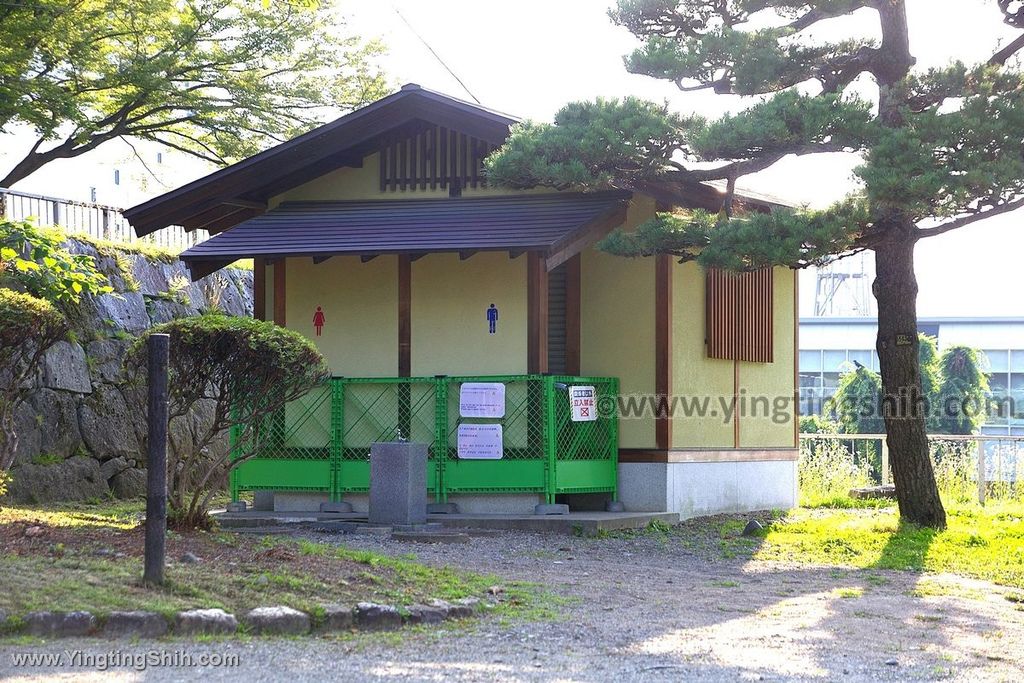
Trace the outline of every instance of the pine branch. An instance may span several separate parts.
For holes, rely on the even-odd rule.
[[[1018,199],[1000,204],[990,209],[981,211],[929,228],[918,229],[917,234],[919,239],[940,235],[985,219],[997,215],[1003,214],[1024,207],[1024,196]]]

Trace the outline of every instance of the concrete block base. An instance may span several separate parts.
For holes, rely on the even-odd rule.
[[[532,515],[535,506],[544,502],[544,497],[538,494],[462,494],[449,496],[449,501],[457,506],[460,514],[487,514]]]
[[[291,492],[279,491],[274,494],[273,512],[319,512],[321,503],[329,503],[329,497],[327,493],[304,492]]]
[[[259,490],[253,492],[253,509],[260,511],[273,511],[274,507],[275,491],[269,491]]]
[[[711,451],[700,460],[701,452],[686,452],[687,462],[650,463],[619,463],[619,498],[628,510],[640,512],[664,511],[678,513],[682,519],[698,516],[771,509],[789,509],[797,505],[797,463],[795,459],[782,459],[773,454],[774,459],[754,460],[748,452],[738,451]],[[737,459],[726,460],[731,455]]]
[[[426,522],[427,492],[426,474],[428,450],[427,444],[410,442],[382,442],[372,444],[370,456],[370,491],[369,520],[371,524],[421,524]]]
[[[459,508],[457,504],[448,502],[450,503],[428,503],[427,508],[427,514],[459,514]]]
[[[247,508],[247,505],[245,501],[238,501],[236,502],[231,502],[226,505],[226,512],[245,512]]]
[[[350,503],[343,501],[334,501],[332,502],[321,502],[319,511],[323,513],[351,513],[354,509]]]
[[[534,515],[565,515],[569,514],[569,506],[564,504],[539,504],[534,507]]]

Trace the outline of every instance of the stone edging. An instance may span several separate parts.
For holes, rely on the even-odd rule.
[[[87,611],[31,611],[21,619],[8,617],[0,610],[0,632],[8,635],[23,634],[40,637],[81,637],[85,636],[157,638],[168,635],[231,635],[240,632],[262,635],[301,635],[355,630],[366,631],[382,631],[398,629],[406,625],[438,624],[446,620],[472,617],[481,605],[479,598],[465,598],[452,602],[436,599],[404,608],[368,602],[359,602],[354,608],[340,605],[326,605],[317,613],[311,614],[285,606],[258,607],[248,611],[240,618],[221,609],[195,609],[178,612],[171,623],[160,613],[148,611],[113,611],[102,619]]]

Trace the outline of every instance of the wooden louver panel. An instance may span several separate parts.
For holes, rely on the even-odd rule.
[[[483,159],[496,148],[486,141],[441,126],[423,125],[394,133],[384,138],[380,152],[380,191],[387,192],[435,189],[439,186],[444,189],[457,182],[459,188],[487,186],[483,172]]]
[[[713,358],[768,363],[773,361],[773,272],[770,267],[751,272],[739,274],[713,269],[706,271],[706,340],[708,357]]]

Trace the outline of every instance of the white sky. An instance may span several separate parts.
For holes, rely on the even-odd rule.
[[[604,96],[634,95],[671,102],[676,110],[713,116],[748,106],[745,100],[706,93],[681,93],[668,82],[627,74],[621,57],[638,45],[636,39],[607,19],[606,10],[613,0],[392,0],[337,0],[352,29],[365,37],[380,36],[390,50],[381,63],[397,85],[411,81],[465,99],[471,99],[397,16],[396,7],[460,77],[482,104],[520,117],[547,120],[567,101]],[[1017,288],[1024,244],[1024,211],[1018,211],[920,243],[917,252],[920,315],[1024,315],[1024,299]],[[98,186],[98,201],[126,206],[204,174],[206,168],[173,152],[164,152],[164,164],[155,166],[155,148],[140,145],[138,149],[160,180],[151,178],[124,143],[113,142],[79,159],[55,163],[18,185],[16,189],[88,200],[88,188]],[[954,58],[977,62],[990,56],[999,41],[1014,33],[1002,24],[994,0],[909,0],[912,49],[920,65],[941,65]],[[841,154],[785,162],[745,182],[750,189],[821,207],[849,192],[854,187],[851,172],[856,160]],[[823,36],[848,33],[852,23],[867,36],[875,33],[870,10],[862,10],[855,18],[823,22],[816,31]],[[9,166],[27,140],[18,135],[0,137],[0,171]],[[122,168],[133,182],[114,188],[110,177],[114,167]],[[803,279],[803,302],[809,306],[814,277]]]

